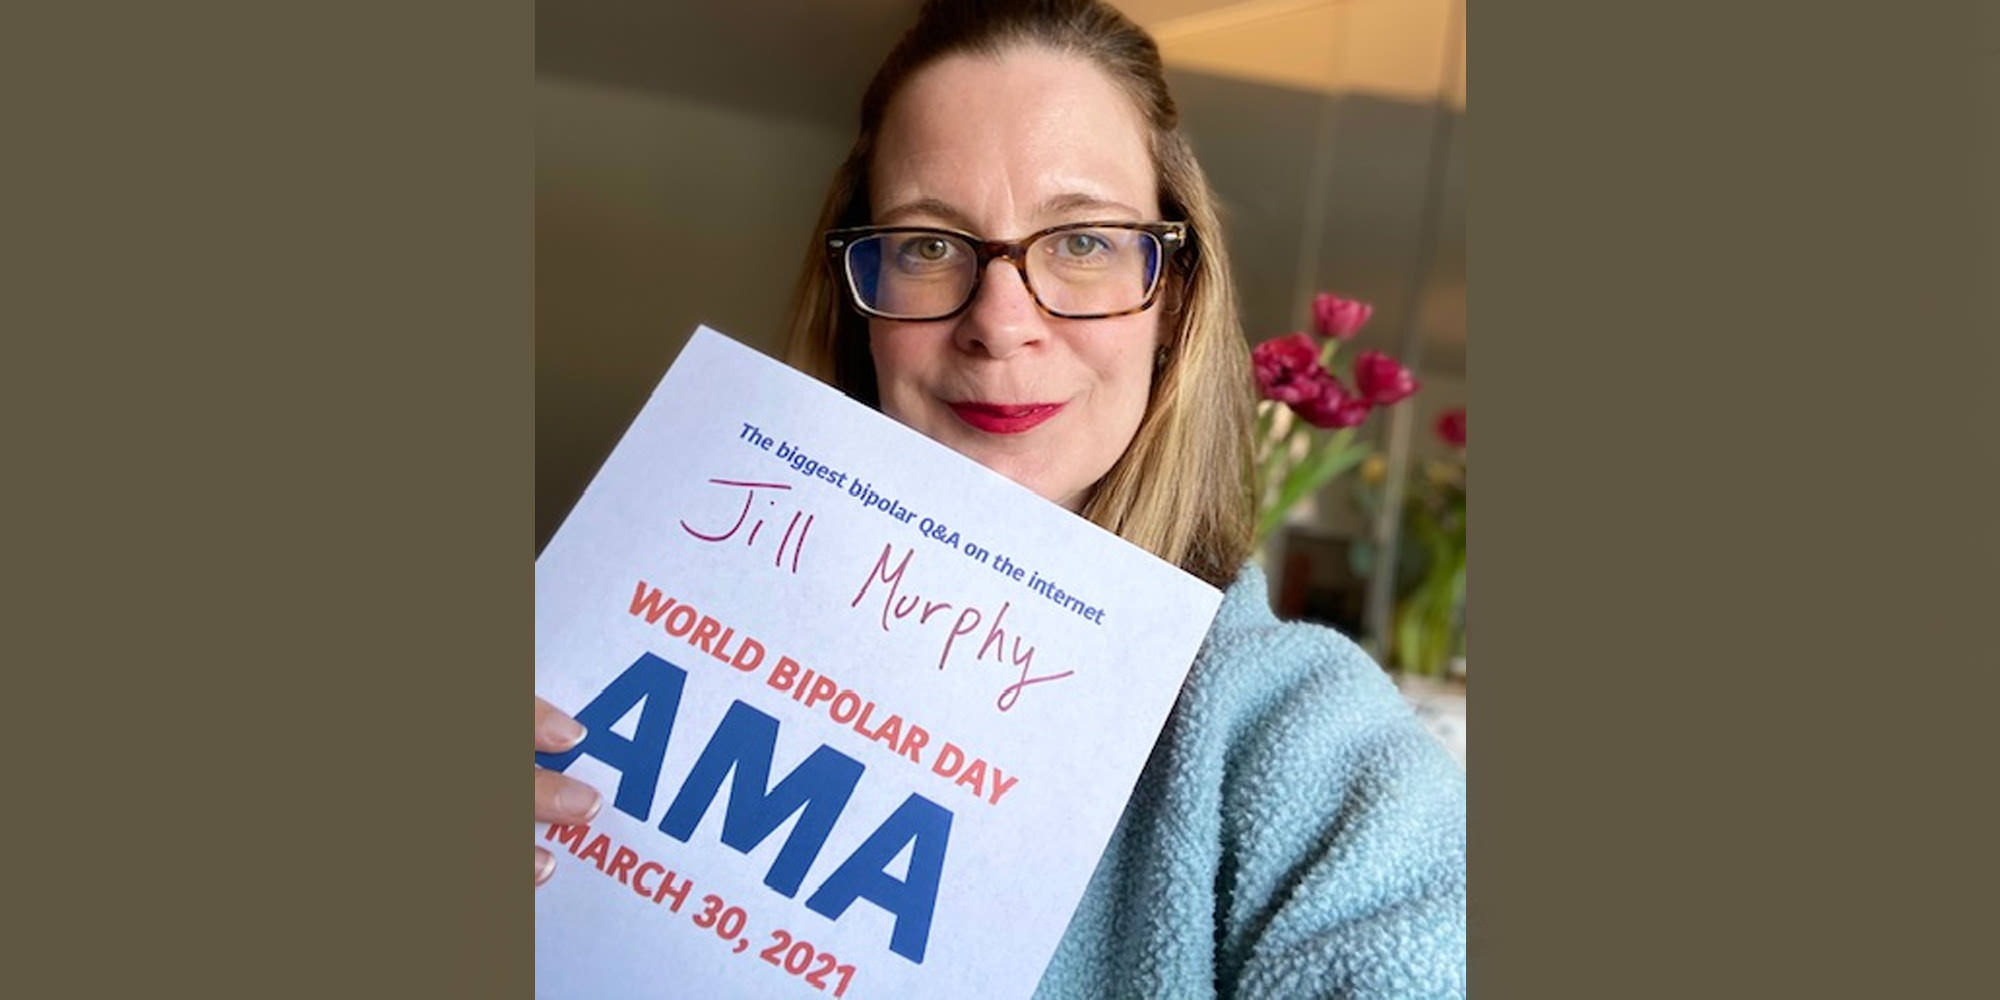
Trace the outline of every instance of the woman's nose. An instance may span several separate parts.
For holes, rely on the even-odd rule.
[[[997,359],[1006,357],[1045,338],[1048,334],[1046,317],[1035,302],[1018,269],[1003,258],[988,261],[987,270],[973,301],[960,316],[954,331],[954,338],[961,350],[985,354]]]

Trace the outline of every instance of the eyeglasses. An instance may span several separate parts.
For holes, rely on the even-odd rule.
[[[954,230],[923,227],[854,227],[826,233],[826,249],[857,310],[869,316],[904,321],[936,321],[956,316],[973,301],[990,261],[1002,257],[1015,267],[1037,305],[1052,316],[1074,319],[1104,318],[1141,312],[1155,302],[1169,256],[1187,242],[1187,225],[1182,222],[1080,222],[1048,228],[1015,242],[985,240]]]

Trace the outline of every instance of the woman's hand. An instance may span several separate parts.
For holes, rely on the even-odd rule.
[[[540,822],[565,823],[586,823],[593,819],[602,806],[602,795],[591,786],[556,772],[537,767],[535,771],[535,821]],[[535,751],[540,752],[561,752],[571,749],[584,738],[585,730],[576,720],[537,696],[535,700]],[[554,856],[546,849],[535,846],[535,883],[538,887],[549,878],[555,866]]]

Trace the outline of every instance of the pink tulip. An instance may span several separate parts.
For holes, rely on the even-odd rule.
[[[1253,371],[1263,397],[1293,405],[1318,393],[1317,377],[1323,373],[1318,361],[1319,347],[1304,333],[1293,334],[1259,343],[1252,351]]]
[[[1387,406],[1406,398],[1417,390],[1418,384],[1412,374],[1398,362],[1379,351],[1365,351],[1357,359],[1355,365],[1355,378],[1361,396],[1375,406]]]
[[[1438,419],[1435,426],[1436,432],[1445,442],[1452,446],[1462,448],[1466,445],[1466,410],[1462,406],[1443,413]]]
[[[1313,426],[1324,428],[1345,428],[1359,426],[1370,412],[1370,404],[1364,399],[1351,393],[1330,373],[1322,373],[1317,380],[1317,393],[1293,405],[1295,412]]]
[[[1343,341],[1351,338],[1366,324],[1372,315],[1373,307],[1367,302],[1343,298],[1331,293],[1320,293],[1313,299],[1312,308],[1315,324],[1321,336]]]

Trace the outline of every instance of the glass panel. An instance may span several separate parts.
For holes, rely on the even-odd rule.
[[[849,275],[858,296],[869,308],[894,316],[927,317],[945,315],[959,308],[972,284],[977,258],[975,249],[962,239],[934,233],[889,233],[858,240],[849,249],[847,260]]]
[[[1043,236],[1028,248],[1027,265],[1030,282],[1045,305],[1053,312],[1071,315],[1111,314],[1135,309],[1144,302],[1158,268],[1160,245],[1150,232],[1115,228],[1088,228],[1061,231]]]

